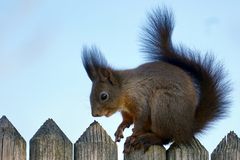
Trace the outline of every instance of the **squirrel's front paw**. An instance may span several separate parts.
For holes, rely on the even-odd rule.
[[[122,128],[118,128],[114,135],[115,137],[115,142],[120,142],[121,139],[124,138],[123,133],[123,129]]]

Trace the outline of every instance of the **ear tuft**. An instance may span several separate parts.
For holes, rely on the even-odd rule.
[[[103,68],[99,70],[99,76],[100,80],[105,82],[107,81],[112,85],[118,85],[119,83],[119,78],[115,72],[110,68]]]
[[[104,57],[101,53],[99,49],[96,48],[98,47],[93,46],[89,48],[85,46],[84,46],[82,50],[82,62],[85,69],[89,77],[93,82],[98,76],[99,71],[104,68],[109,68],[107,62]]]

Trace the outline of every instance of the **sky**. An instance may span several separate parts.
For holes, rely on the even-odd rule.
[[[206,133],[197,137],[210,153],[225,135],[232,130],[240,136],[239,116],[240,110],[240,75],[239,71],[240,65],[238,61],[240,57],[240,17],[240,1],[236,0],[223,1],[215,0],[208,1],[172,0],[159,1],[155,0],[109,1],[99,1],[95,0],[89,1],[70,0],[66,1],[46,0],[2,0],[0,4],[0,117],[5,114],[24,138],[28,142],[44,122],[49,118],[53,119],[74,144],[88,126],[95,120],[99,122],[113,139],[115,130],[121,121],[121,115],[117,113],[109,118],[102,117],[96,118],[91,116],[89,97],[91,86],[91,82],[88,78],[81,61],[81,52],[83,45],[95,45],[99,47],[110,64],[118,69],[124,69],[133,68],[145,62],[144,54],[140,52],[140,40],[141,29],[146,23],[146,13],[158,6],[165,5],[173,10],[176,22],[173,37],[174,43],[181,43],[193,49],[201,50],[201,54],[212,52],[224,65],[229,74],[227,78],[231,81],[232,86],[231,101],[228,117],[215,123]],[[122,159],[123,141],[118,145],[119,151],[119,158]],[[126,133],[125,137],[131,134],[130,128]]]

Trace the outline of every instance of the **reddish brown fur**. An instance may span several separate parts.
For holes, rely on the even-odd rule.
[[[134,124],[133,132],[131,136],[126,139],[124,151],[127,153],[142,146],[146,149],[151,145],[161,145],[174,141],[178,143],[187,143],[196,133],[200,132],[208,126],[210,122],[222,117],[226,111],[227,97],[229,92],[228,83],[224,81],[225,76],[222,67],[214,63],[213,57],[209,56],[202,57],[196,53],[196,55],[188,49],[174,47],[171,41],[171,35],[173,27],[172,16],[167,10],[156,10],[150,17],[150,26],[145,30],[144,44],[145,50],[152,61],[144,64],[134,69],[124,70],[115,70],[110,67],[100,52],[94,47],[91,49],[84,48],[83,53],[83,63],[89,77],[93,83],[92,90],[90,98],[93,116],[110,116],[119,110],[123,118],[123,122],[119,125],[115,134],[115,141],[120,141],[123,136],[124,129]]]

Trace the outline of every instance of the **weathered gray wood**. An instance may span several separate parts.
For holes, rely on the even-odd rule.
[[[224,137],[220,143],[218,145],[211,155],[211,160],[240,160],[240,140],[236,134],[232,131],[228,134],[228,135]]]
[[[4,115],[0,120],[0,160],[26,160],[26,142],[11,123]]]
[[[66,136],[52,119],[49,119],[43,124],[30,141],[30,160],[72,160],[72,144]],[[117,145],[100,125],[96,120],[87,129],[74,145],[75,150],[74,155],[74,160],[117,160]],[[143,149],[132,152],[128,155],[124,155],[124,160],[208,160],[208,152],[200,143],[197,139],[193,139],[193,141],[187,145],[180,144],[180,145],[173,143],[167,151],[161,146],[151,146],[145,154]],[[0,160],[26,160],[26,142],[7,118],[4,115],[0,120]],[[240,160],[240,138],[232,131],[226,136],[225,136],[211,155],[211,160]]]
[[[208,152],[202,144],[195,138],[188,144],[179,144],[173,143],[167,151],[167,160],[207,160],[209,159]]]
[[[113,142],[111,138],[106,132],[100,125],[98,122],[94,121],[86,130],[83,134],[77,141],[74,146],[74,160],[117,160],[117,146],[115,142]]]
[[[163,146],[159,146],[155,145],[156,146],[151,146],[144,154],[144,150],[142,149],[134,151],[130,152],[132,153],[126,154],[124,156],[124,160],[166,160],[166,151],[164,147]]]
[[[72,160],[72,144],[70,141],[57,125],[52,119],[50,119],[46,121],[36,133],[30,141],[30,160]]]

